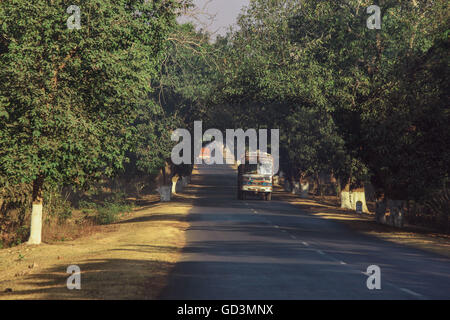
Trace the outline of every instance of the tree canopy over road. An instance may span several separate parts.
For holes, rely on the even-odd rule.
[[[218,97],[221,104],[233,112],[231,126],[281,128],[281,160],[283,171],[294,181],[302,180],[306,176],[328,171],[340,180],[341,190],[358,191],[369,180],[374,185],[380,200],[380,221],[384,219],[386,205],[401,212],[405,200],[425,201],[448,187],[450,142],[448,92],[449,58],[448,54],[449,10],[447,1],[377,1],[382,10],[381,29],[369,29],[366,22],[369,17],[367,10],[373,1],[352,0],[346,1],[282,1],[254,0],[238,20],[239,30],[217,41],[216,46],[221,52],[219,76],[214,97],[206,108],[214,115]]]
[[[378,196],[377,219],[384,223],[386,208],[397,213],[395,224],[401,227],[403,210],[409,200],[427,203],[442,214],[448,226],[448,200],[434,202],[435,195],[448,194],[450,160],[449,99],[449,7],[447,0],[408,1],[398,0],[295,1],[283,0],[252,0],[237,21],[239,28],[212,42],[209,34],[189,24],[179,25],[176,20],[190,1],[166,0],[142,1],[108,0],[74,1],[81,9],[81,29],[69,29],[66,22],[70,15],[64,1],[30,1],[15,0],[0,2],[0,199],[13,199],[22,193],[32,196],[34,221],[40,220],[45,186],[85,186],[105,175],[114,177],[131,164],[138,172],[155,173],[165,166],[173,146],[169,134],[178,127],[192,128],[194,120],[202,120],[210,128],[280,128],[280,166],[292,185],[326,174],[336,179],[343,205],[348,205],[350,195],[363,192],[364,184],[371,182]],[[367,8],[374,4],[381,7],[381,29],[369,29]],[[40,243],[40,224],[32,222],[30,243]]]

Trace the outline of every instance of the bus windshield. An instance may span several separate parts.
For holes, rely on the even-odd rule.
[[[245,174],[254,174],[271,175],[272,173],[272,167],[270,163],[261,163],[257,164],[248,164],[244,165],[243,172]]]
[[[271,163],[260,163],[258,166],[258,173],[264,175],[271,175],[272,173],[272,167]]]
[[[256,174],[258,171],[258,165],[256,164],[245,164],[243,169],[243,173],[246,174]]]

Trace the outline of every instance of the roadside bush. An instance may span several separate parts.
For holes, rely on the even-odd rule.
[[[23,225],[19,227],[16,232],[17,239],[15,244],[18,245],[24,242],[28,239],[29,235],[29,229],[27,225]]]
[[[56,219],[60,223],[64,223],[68,219],[72,217],[72,207],[68,199],[68,194],[62,195],[63,194],[61,190],[54,189],[52,190],[48,190],[44,194],[44,201],[43,212],[46,217],[45,222],[49,222],[51,218]]]
[[[119,191],[115,192],[114,192],[108,197],[107,197],[105,201],[110,204],[120,204],[122,205],[127,204],[125,192]]]
[[[83,210],[84,209],[96,209],[97,205],[93,202],[88,201],[84,200],[80,200],[82,201],[79,201],[79,208]]]
[[[31,203],[30,201],[26,201],[22,202],[4,202],[0,210],[0,239],[3,247],[8,247],[21,244],[27,240],[29,235],[29,230],[27,222],[29,218]]]
[[[425,208],[430,212],[436,217],[436,225],[441,231],[446,232],[450,232],[449,214],[450,216],[450,190],[447,188],[438,192],[429,200],[425,202]]]
[[[97,209],[96,222],[99,224],[103,225],[110,224],[115,222],[119,220],[119,215],[124,213],[129,212],[132,210],[132,206],[128,204],[116,203],[107,202],[102,206],[98,206]]]

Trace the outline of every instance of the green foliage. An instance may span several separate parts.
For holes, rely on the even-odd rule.
[[[82,28],[78,30],[68,30],[65,23],[69,15],[65,13],[66,5],[65,1],[36,1],[31,7],[28,1],[1,2],[0,10],[2,53],[0,57],[0,76],[2,80],[0,87],[1,114],[2,120],[0,128],[0,175],[4,184],[30,183],[43,176],[46,183],[57,184],[67,183],[82,185],[91,179],[104,174],[110,175],[122,168],[131,142],[132,126],[140,106],[148,103],[149,83],[157,77],[164,49],[164,41],[175,22],[175,10],[179,5],[177,1],[117,1],[97,0],[72,3],[80,6],[82,14]]]
[[[96,208],[96,204],[93,202],[92,202],[85,200],[80,200],[79,203],[79,208],[82,209],[86,209],[91,210],[89,209],[94,209]]]
[[[205,108],[214,103],[214,92],[218,79],[218,67],[217,60],[222,54],[220,50],[210,43],[208,33],[202,31],[196,32],[192,24],[182,24],[177,27],[171,35],[170,40],[162,68],[162,75],[156,85],[159,89],[156,93],[156,97],[166,112],[177,117],[187,124],[192,124],[194,120],[204,119],[205,113]]]
[[[103,205],[97,207],[97,212],[96,219],[97,223],[104,225],[106,224],[110,224],[115,222],[119,220],[119,215],[123,213],[129,212],[133,209],[132,208],[129,204],[118,203],[107,202]]]
[[[25,226],[19,226],[16,231],[15,234],[15,239],[14,243],[15,245],[19,245],[24,242],[25,242],[29,235],[29,231],[27,227]]]
[[[300,26],[294,25],[302,9],[296,2],[259,0],[252,1],[238,22],[240,30],[220,40],[217,44],[224,54],[218,90],[222,99],[222,103],[228,105],[233,111],[233,123],[234,127],[253,128],[280,128],[280,156],[281,168],[289,177],[296,180],[319,171],[339,173],[345,172],[348,176],[350,160],[345,146],[345,142],[339,134],[333,118],[329,112],[332,106],[324,94],[332,85],[332,72],[321,66],[321,62],[308,55],[316,41],[299,44],[295,39],[296,29]]]
[[[176,24],[176,18],[181,8],[190,5],[190,1],[166,0],[143,1],[113,0],[74,1],[70,4],[79,6],[81,11],[81,29],[68,30],[66,22],[70,15],[66,11],[69,4],[62,0],[52,1],[36,0],[31,5],[29,1],[18,0],[0,2],[0,99],[0,194],[13,195],[8,201],[17,202],[16,196],[22,188],[38,199],[39,191],[66,185],[85,188],[92,182],[106,176],[112,177],[124,169],[125,164],[134,156],[134,164],[140,171],[155,172],[168,157],[170,131],[175,123],[154,100],[152,84],[159,81],[162,62],[165,58],[168,38]],[[44,193],[46,212],[64,220],[71,216],[70,207],[53,193],[48,195]]]
[[[218,41],[216,45],[223,54],[220,61],[221,70],[214,100],[219,101],[233,110],[233,122],[237,127],[280,128],[282,169],[291,177],[297,178],[315,172],[331,172],[345,184],[349,182],[356,187],[370,178],[378,190],[395,199],[423,199],[449,179],[449,175],[448,84],[449,61],[448,54],[448,1],[404,1],[382,0],[378,1],[383,13],[382,30],[369,30],[366,25],[367,17],[366,8],[374,3],[365,0],[333,1],[305,0],[299,5],[287,0],[253,0],[238,20],[239,30]]]
[[[72,208],[70,203],[67,199],[62,197],[62,190],[56,188],[52,188],[54,189],[49,189],[45,190],[44,195],[44,213],[50,217],[57,218],[60,223],[64,222],[68,219],[72,217]]]
[[[68,185],[86,186],[91,181],[123,171],[155,175],[169,158],[173,143],[170,139],[171,130],[202,119],[206,128],[280,128],[281,169],[291,178],[296,179],[322,172],[331,173],[343,183],[358,186],[370,179],[379,192],[391,198],[422,200],[449,183],[450,145],[448,94],[449,63],[448,0],[411,1],[378,0],[383,13],[381,30],[368,30],[366,8],[374,2],[367,0],[328,1],[252,0],[238,20],[239,29],[211,42],[206,32],[196,32],[192,24],[176,25],[177,10],[188,3],[181,1],[141,1],[109,0],[75,1],[82,11],[81,30],[67,30],[66,2],[60,0],[51,2],[39,0],[30,5],[26,0],[0,2],[0,189],[0,195],[9,195],[13,202],[28,203],[32,186],[42,179],[50,187]],[[116,221],[118,212],[127,211],[126,202],[118,195],[104,206],[99,207],[86,203],[79,205],[85,210],[98,210],[98,222],[105,223]],[[67,219],[70,210],[61,199],[44,194],[48,211]],[[181,176],[193,168],[186,166],[174,170]]]
[[[336,2],[305,1],[301,11],[292,22],[296,27],[292,39],[300,46],[308,46],[309,54],[307,59],[316,60],[325,72],[331,70],[331,89],[323,92],[331,107],[333,118],[346,145],[347,153],[352,159],[351,173],[361,176],[367,168],[372,176],[372,183],[387,196],[396,199],[420,199],[428,196],[428,192],[448,179],[449,155],[447,145],[449,140],[448,119],[448,99],[443,92],[448,92],[448,84],[443,79],[448,77],[448,56],[443,55],[441,50],[447,46],[441,35],[448,25],[448,1],[421,2],[401,1],[379,1],[383,11],[382,30],[369,30],[365,25],[365,8],[371,3],[354,0],[342,5]]]
[[[128,155],[132,166],[138,170],[147,174],[155,174],[165,163],[170,158],[172,148],[174,144],[170,139],[172,131],[176,129],[180,123],[176,116],[167,114],[160,106],[154,104],[150,106],[142,107],[139,111],[139,115],[134,123],[133,130],[133,143]]]
[[[450,191],[447,187],[443,190],[437,191],[430,199],[425,201],[425,207],[438,217],[438,224],[441,230],[447,233],[450,229]]]
[[[102,225],[109,224],[116,222],[119,220],[121,214],[132,211],[133,206],[126,200],[126,196],[124,192],[114,192],[108,197],[100,203],[96,203],[88,200],[83,200],[79,201],[79,207],[82,211],[84,213],[89,215],[93,218],[95,222]]]

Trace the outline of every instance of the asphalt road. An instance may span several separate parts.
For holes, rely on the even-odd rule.
[[[433,254],[355,233],[340,223],[310,215],[287,203],[274,198],[271,202],[256,199],[242,201],[236,200],[236,172],[229,166],[199,166],[200,175],[193,176],[192,186],[186,191],[198,196],[188,218],[191,226],[187,231],[187,244],[183,251],[182,259],[175,267],[169,278],[169,284],[162,293],[161,299],[185,299],[189,300],[206,299],[245,300],[258,299],[286,299],[290,300],[305,299],[450,299],[450,259]],[[378,265],[381,269],[381,290],[368,290],[366,283],[368,277],[365,273],[369,265]]]

